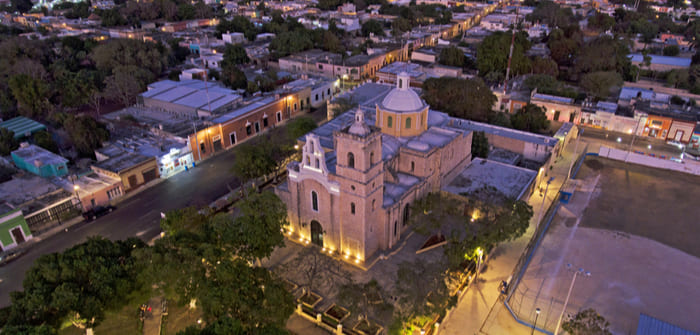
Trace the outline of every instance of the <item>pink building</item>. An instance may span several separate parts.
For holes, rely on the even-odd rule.
[[[356,262],[364,262],[380,252],[396,246],[406,232],[411,203],[430,192],[438,192],[461,172],[471,161],[472,131],[450,126],[449,119],[445,114],[430,112],[429,107],[410,86],[410,77],[405,73],[400,73],[395,88],[375,103],[374,111],[362,106],[354,112],[354,118],[350,120],[343,115],[307,135],[302,142],[303,150],[302,161],[292,162],[288,167],[289,179],[276,188],[276,192],[287,206],[290,225],[287,230],[291,237],[315,244],[330,252],[339,253]]]

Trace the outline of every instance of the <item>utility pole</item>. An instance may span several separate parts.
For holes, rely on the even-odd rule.
[[[506,74],[504,84],[504,88],[503,92],[504,96],[506,94],[509,75],[510,71],[513,52],[514,48],[514,44],[517,26],[518,22],[519,6],[519,2],[516,2],[516,16],[515,21],[513,26],[511,43],[510,47]]]
[[[194,136],[195,138],[197,151],[198,153],[197,158],[198,161],[202,159],[201,156],[201,150],[198,141],[198,135],[195,121],[193,121]]]
[[[582,268],[572,272],[574,272],[566,298],[553,335],[557,335],[559,331],[561,325],[562,319],[566,309],[577,275],[583,275],[587,277],[591,276],[591,273],[586,271]],[[567,264],[567,268],[571,271],[572,267],[572,264]]]
[[[628,161],[629,156],[631,152],[632,147],[636,137],[639,125],[641,122],[642,117],[641,114],[635,127],[635,128],[632,139],[631,139],[627,154],[625,158],[625,163],[629,162]]]

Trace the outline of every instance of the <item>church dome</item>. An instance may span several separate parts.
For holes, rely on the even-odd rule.
[[[397,87],[391,90],[391,92],[382,100],[382,107],[387,110],[400,112],[415,111],[419,110],[425,107],[424,103],[415,91],[410,88],[410,77],[407,73],[403,72],[397,75]]]

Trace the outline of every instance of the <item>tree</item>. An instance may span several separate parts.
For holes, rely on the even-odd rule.
[[[407,19],[400,17],[393,20],[391,25],[392,29],[392,35],[397,36],[398,36],[412,29],[411,21]]]
[[[30,118],[43,117],[47,117],[46,110],[51,107],[48,100],[49,96],[49,88],[45,81],[30,76],[25,74],[20,74],[9,77],[8,85],[14,97],[17,101],[20,113]]]
[[[597,30],[603,32],[610,30],[615,24],[615,19],[612,17],[604,13],[596,12],[593,16],[589,17],[588,22],[588,26]]]
[[[472,155],[474,157],[484,158],[488,157],[489,151],[489,146],[488,139],[484,132],[479,131],[473,133],[471,149]]]
[[[340,97],[333,100],[329,107],[332,112],[334,118],[358,106],[357,102],[353,102],[352,98]]]
[[[553,77],[557,77],[559,73],[558,64],[551,58],[536,57],[532,60],[531,67],[532,73],[537,74],[545,74]]]
[[[605,99],[610,95],[613,88],[620,86],[623,82],[622,77],[617,72],[607,71],[600,71],[591,73],[583,75],[579,84],[585,91],[599,99]]]
[[[399,297],[398,305],[403,315],[428,315],[432,313],[445,310],[448,306],[449,291],[446,284],[445,271],[445,265],[440,262],[422,262],[417,260],[412,262],[404,261],[398,265],[396,284],[395,295]]]
[[[312,48],[314,44],[309,35],[309,34],[303,31],[289,31],[277,35],[270,43],[269,47],[274,53],[277,58],[286,56],[290,54],[298,53]]]
[[[568,66],[572,65],[583,43],[583,39],[580,33],[580,31],[572,30],[565,31],[560,29],[553,29],[549,35],[547,41],[547,45],[550,51],[550,55],[555,62],[560,66]]]
[[[301,137],[318,127],[316,123],[311,117],[302,116],[304,117],[298,117],[293,119],[287,123],[286,128],[288,139],[290,143],[296,143],[296,140]]]
[[[7,324],[21,326],[35,326],[48,325],[56,328],[67,318],[75,325],[81,328],[92,328],[103,322],[105,310],[120,308],[125,302],[128,295],[135,287],[135,279],[141,268],[132,256],[133,251],[147,247],[141,240],[134,238],[123,241],[114,242],[98,237],[91,237],[84,243],[75,246],[62,253],[48,254],[40,257],[28,272],[23,283],[24,291],[11,293],[12,303],[11,314]]]
[[[202,229],[207,224],[208,220],[207,216],[195,207],[192,206],[184,208],[168,211],[165,216],[160,222],[160,226],[163,231],[170,236],[186,232],[196,232]]]
[[[480,76],[485,77],[492,73],[491,77],[499,81],[504,78],[508,64],[509,53],[512,37],[512,32],[497,32],[486,37],[477,48],[477,66]],[[514,76],[530,72],[531,63],[526,53],[531,47],[527,33],[522,31],[516,33],[514,46],[511,63],[511,75]]]
[[[248,86],[248,82],[244,72],[240,70],[237,66],[231,65],[222,68],[221,76],[222,78],[222,82],[227,86],[233,89],[246,89]]]
[[[272,146],[267,140],[259,145],[247,143],[243,143],[237,147],[237,151],[236,158],[233,163],[232,170],[235,176],[241,180],[244,185],[249,181],[256,178],[264,176],[273,172],[277,163],[275,161],[272,157]]]
[[[376,20],[372,19],[365,21],[362,25],[362,35],[365,37],[369,37],[372,33],[375,37],[376,36],[382,37],[385,36],[384,29],[384,27],[382,23]]]
[[[423,85],[423,97],[428,104],[433,108],[448,113],[450,116],[483,122],[488,120],[490,115],[494,113],[492,109],[497,99],[488,86],[480,78],[464,79],[441,77],[443,78],[430,78],[425,81]]]
[[[634,78],[627,78],[632,67],[630,59],[626,56],[629,54],[629,49],[625,42],[608,36],[602,36],[588,42],[578,53],[575,60],[576,62],[574,70],[577,75],[581,75],[593,72],[604,71],[614,71],[624,76],[628,81]]]
[[[250,262],[269,257],[276,247],[284,247],[284,236],[282,232],[283,227],[287,225],[287,210],[285,204],[272,192],[265,191],[260,193],[253,193],[237,204],[238,215],[234,218],[227,215],[218,215],[212,220],[211,227],[214,233],[213,240],[217,245],[233,252],[238,256]]]
[[[670,45],[663,48],[663,55],[666,56],[678,56],[678,55],[680,52],[680,50],[678,46],[676,45]]]
[[[351,274],[345,269],[342,263],[321,252],[315,248],[303,248],[294,259],[281,267],[280,271],[286,274],[290,274],[303,289],[316,291],[325,290],[331,291],[333,288],[348,282],[351,278]]]
[[[609,322],[605,318],[600,315],[593,309],[586,309],[581,311],[562,324],[562,329],[572,335],[608,335],[612,334],[609,329]]]
[[[10,5],[13,10],[21,13],[25,13],[31,10],[33,6],[33,2],[30,0],[10,0]]]
[[[463,52],[458,48],[454,46],[450,46],[450,47],[442,49],[439,56],[439,63],[444,65],[458,67],[463,67],[465,63],[465,56]]]
[[[203,313],[207,319],[212,320],[224,317],[231,317],[241,321],[244,326],[251,328],[258,324],[275,326],[281,328],[294,310],[293,296],[286,291],[281,281],[275,279],[267,269],[258,267],[251,267],[242,259],[233,260],[224,258],[208,266],[208,275],[202,279],[202,289],[198,298],[201,303]]]
[[[533,22],[542,22],[551,27],[566,27],[576,22],[571,8],[561,8],[558,4],[548,0],[544,0],[539,2],[531,14],[526,16],[526,20]]]
[[[5,128],[0,128],[0,156],[4,156],[8,155],[19,147],[19,143],[14,137],[14,132],[9,130]]]
[[[358,315],[360,319],[367,320],[369,315],[386,314],[392,315],[393,307],[387,300],[384,295],[385,290],[381,286],[373,277],[371,280],[365,283],[360,283],[352,282],[339,287],[337,299],[340,305],[347,307],[350,312]],[[377,318],[383,319],[381,316]]]
[[[105,79],[105,93],[106,97],[117,101],[125,107],[129,106],[136,100],[136,96],[145,90],[146,85],[150,80],[151,76],[147,71],[135,66],[120,66],[114,69],[114,73]]]
[[[237,65],[247,64],[250,60],[247,55],[246,51],[241,45],[237,45],[227,44],[225,49],[222,63],[222,67]]]
[[[54,153],[58,153],[58,147],[51,135],[51,134],[46,131],[40,131],[33,134],[33,139],[36,145],[41,147]]]
[[[101,147],[102,142],[109,140],[109,133],[104,125],[99,123],[91,117],[86,115],[80,116],[66,115],[62,123],[63,127],[67,132],[74,146],[80,155],[87,157],[94,157],[94,150]]]
[[[511,116],[510,120],[514,129],[537,133],[547,130],[549,127],[549,121],[546,116],[545,111],[540,107],[536,105],[527,103],[528,104]]]
[[[177,333],[179,335],[285,335],[289,333],[282,327],[271,325],[265,325],[261,324],[256,327],[245,327],[240,320],[234,319],[230,317],[222,317],[208,324],[203,329],[198,325],[194,325],[189,327],[184,330]]]

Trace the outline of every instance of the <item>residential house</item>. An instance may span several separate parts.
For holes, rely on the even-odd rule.
[[[10,250],[23,243],[33,238],[32,234],[25,220],[20,208],[15,209],[4,204],[0,204],[0,252]]]
[[[67,164],[68,160],[47,150],[35,145],[26,143],[22,143],[19,148],[11,153],[12,158],[16,166],[21,169],[33,173],[42,177],[46,177],[63,176],[68,174]]]

